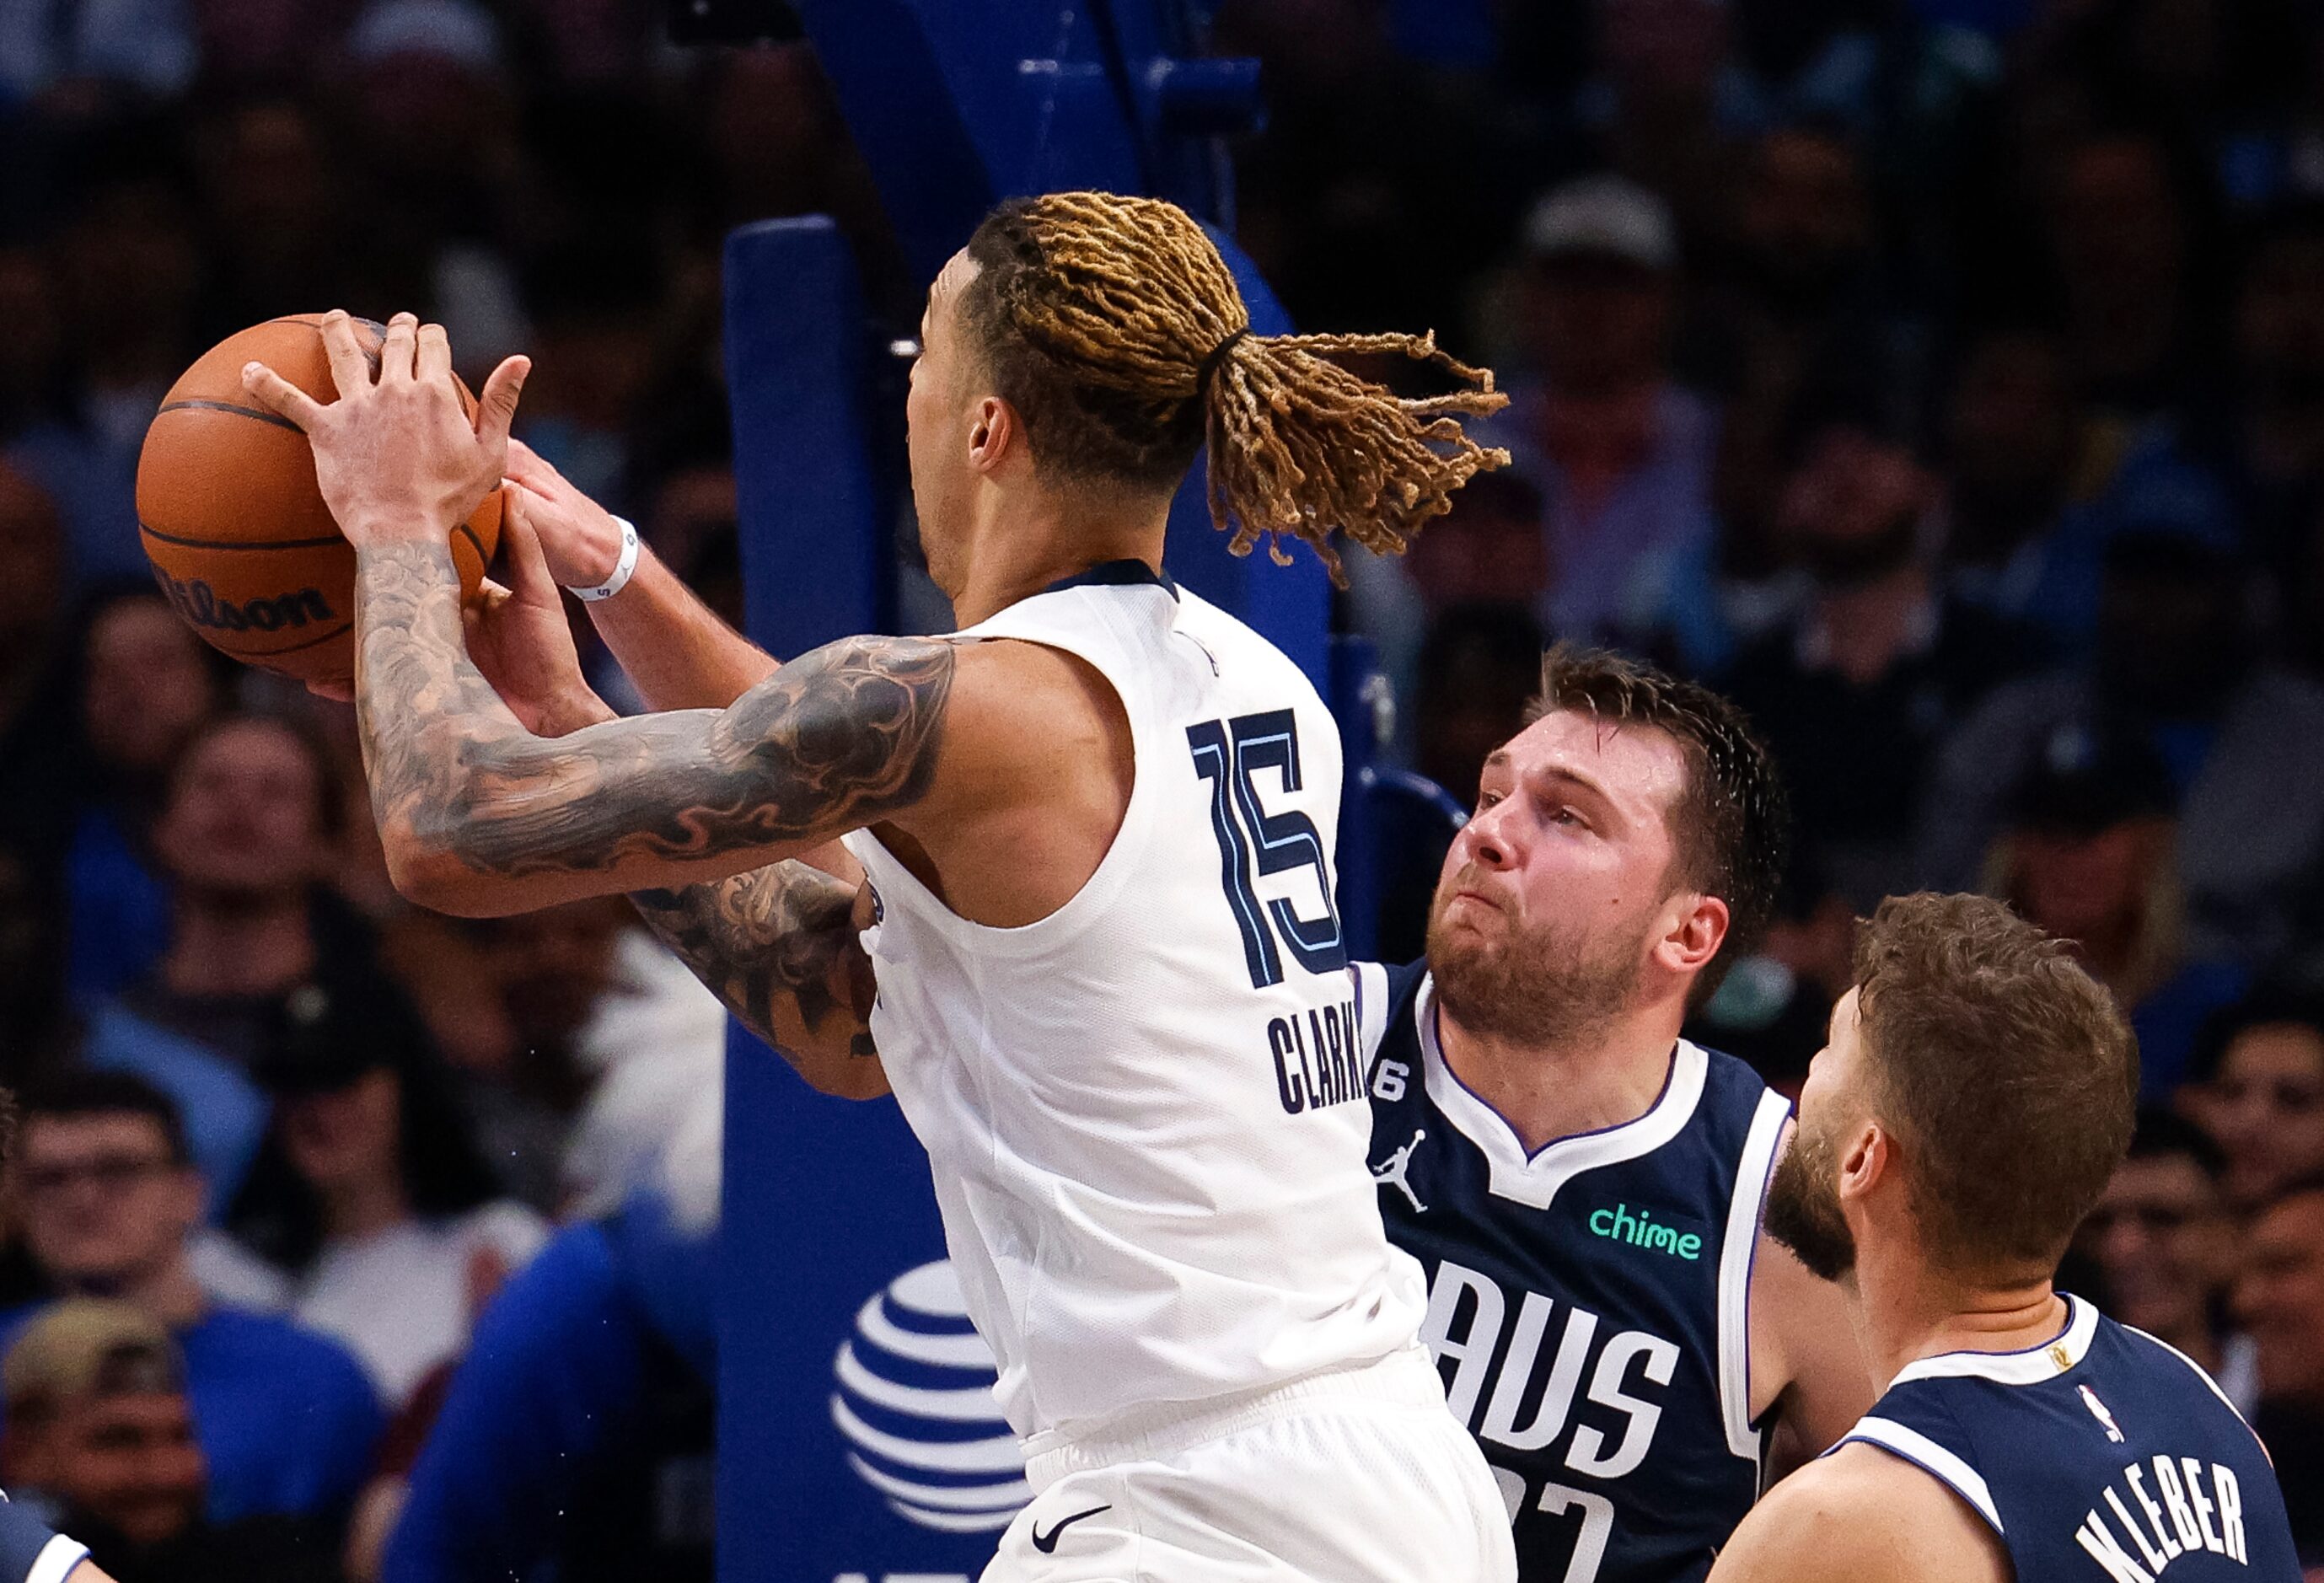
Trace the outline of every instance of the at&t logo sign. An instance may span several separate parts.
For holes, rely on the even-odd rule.
[[[834,1422],[849,1445],[847,1463],[898,1514],[918,1526],[951,1532],[1000,1532],[1031,1497],[1016,1438],[1001,1417],[991,1393],[997,1374],[991,1353],[968,1321],[956,1279],[947,1261],[936,1261],[908,1271],[866,1302],[858,1313],[854,1332],[838,1348],[830,1406]]]

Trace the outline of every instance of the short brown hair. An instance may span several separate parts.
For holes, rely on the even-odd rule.
[[[1471,369],[1438,350],[1432,335],[1256,335],[1234,278],[1212,240],[1185,211],[1161,200],[1098,192],[1065,192],[1007,201],[984,219],[966,247],[979,272],[961,295],[961,319],[999,394],[1021,414],[1035,465],[1060,479],[1152,491],[1174,488],[1207,441],[1211,514],[1240,556],[1266,538],[1277,564],[1289,564],[1278,542],[1286,534],[1309,543],[1342,586],[1335,529],[1376,553],[1399,553],[1420,526],[1450,508],[1452,493],[1480,471],[1508,464],[1508,452],[1481,446],[1463,432],[1460,417],[1486,415],[1507,404],[1489,370]],[[1343,354],[1405,357],[1435,365],[1456,387],[1444,394],[1404,398],[1331,360]]]
[[[1855,971],[1862,1040],[1871,1061],[1877,1113],[1896,1131],[1904,1149],[1911,1202],[1932,1258],[1957,1275],[1980,1278],[2051,1270],[2126,1153],[2133,1131],[2139,1072],[2135,1039],[2108,992],[2075,961],[2069,948],[1987,897],[1922,893],[1886,899],[1858,934]]]
[[[1788,803],[1772,759],[1737,704],[1709,688],[1613,651],[1559,643],[1543,656],[1539,693],[1526,707],[1526,725],[1555,712],[1576,711],[1659,731],[1678,741],[1687,766],[1687,786],[1668,820],[1677,854],[1674,875],[1685,884],[1727,903],[1729,928],[1719,953],[1699,977],[1691,998],[1698,1003],[1713,992],[1731,962],[1753,943],[1769,921],[1789,855]]]

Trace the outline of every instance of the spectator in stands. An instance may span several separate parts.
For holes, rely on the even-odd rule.
[[[1690,373],[1701,362],[1704,383],[1726,398],[1726,465],[1733,465],[1737,447],[1779,444],[1784,417],[1807,391],[1843,387],[1863,391],[1868,417],[1892,426],[1918,416],[1905,332],[1883,298],[1868,179],[1858,143],[1828,127],[1803,124],[1779,125],[1759,135],[1751,147],[1734,195],[1732,238],[1722,264],[1694,302],[1682,343]]]
[[[0,561],[10,572],[0,583],[0,842],[38,870],[51,870],[72,826],[69,710],[57,683],[58,648],[65,630],[66,561],[61,523],[52,499],[24,470],[0,456]]]
[[[2054,333],[2030,326],[2003,325],[1982,330],[1969,342],[1953,377],[1942,419],[1947,509],[1946,568],[1952,587],[1967,600],[1997,613],[2034,622],[2061,646],[2087,638],[2087,629],[2051,610],[2059,598],[2060,534],[2066,513],[2107,468],[2085,424],[2062,342]]]
[[[2113,994],[2129,1017],[2139,1041],[2142,1093],[2149,1103],[2164,1103],[2183,1078],[2197,1038],[2209,1017],[2240,999],[2248,987],[2249,972],[2232,960],[2190,958],[2183,939],[2183,909],[2174,861],[2176,791],[2162,757],[2135,732],[2070,726],[2056,732],[2013,793],[2004,833],[1987,860],[1985,888],[2043,930],[2073,943],[2084,964]]]
[[[293,1278],[292,1315],[342,1341],[358,1357],[391,1412],[401,1407],[430,1371],[465,1352],[473,1318],[503,1279],[537,1252],[548,1231],[537,1213],[502,1197],[440,1067],[355,1004],[342,1004],[318,985],[289,997],[260,1073],[277,1098],[274,1119],[264,1147],[229,1215],[235,1230]]]
[[[220,706],[225,689],[223,658],[201,641],[146,580],[104,588],[89,596],[73,626],[80,640],[78,714],[80,815],[66,861],[70,926],[69,989],[84,1003],[117,991],[149,973],[168,946],[170,918],[169,889],[152,845],[152,828],[167,789],[170,769],[193,734]]]
[[[169,944],[151,971],[99,1010],[85,1052],[92,1063],[139,1072],[174,1095],[184,1115],[195,1157],[221,1197],[231,1195],[264,1127],[265,1101],[247,1076],[287,996],[313,984],[343,1002],[359,1002],[399,1040],[424,1048],[427,1035],[406,1001],[374,963],[368,930],[322,883],[335,865],[346,806],[331,777],[329,751],[290,718],[228,714],[202,726],[177,759],[153,835],[155,851],[172,880]]]
[[[1553,574],[1541,531],[1544,502],[1540,491],[1518,475],[1506,471],[1480,474],[1459,492],[1450,511],[1415,538],[1405,558],[1405,566],[1430,621],[1439,620],[1456,606],[1497,603],[1532,607],[1548,590]]]
[[[197,1435],[208,1468],[209,1514],[221,1523],[257,1514],[287,1514],[339,1520],[362,1481],[383,1421],[369,1384],[347,1351],[319,1334],[261,1309],[281,1303],[281,1279],[201,1222],[206,1184],[189,1159],[176,1111],[164,1095],[126,1073],[71,1072],[27,1091],[12,1169],[28,1251],[55,1289],[66,1294],[120,1299],[169,1329],[182,1354]]]
[[[1452,615],[1456,607],[1516,607],[1530,612],[1539,610],[1551,586],[1551,570],[1543,529],[1544,500],[1541,492],[1521,476],[1505,470],[1480,474],[1460,492],[1448,513],[1427,526],[1401,558],[1362,555],[1346,557],[1348,613],[1354,626],[1373,640],[1381,668],[1416,713],[1426,709],[1418,697],[1424,646],[1466,619]],[[1399,746],[1408,753],[1416,722],[1398,720]]]
[[[2047,169],[2042,211],[2062,295],[2069,352],[2080,383],[2113,421],[2125,425],[2177,410],[2193,391],[2201,344],[2195,252],[2204,239],[2191,229],[2200,218],[2183,162],[2157,136],[2107,131],[2089,133],[2065,145]]]
[[[2008,684],[1992,695],[1947,742],[1928,794],[1918,880],[1944,888],[1973,885],[2010,791],[2061,729],[2107,721],[2140,733],[2168,766],[2180,796],[2178,872],[2188,907],[2187,948],[2193,955],[2265,966],[2286,943],[2301,880],[2324,855],[2324,688],[2256,658],[2246,573],[2234,533],[2199,489],[2156,488],[2110,537],[2104,552],[2097,651],[2092,660]]]
[[[15,1339],[0,1367],[0,1389],[5,1389],[7,1430],[0,1440],[0,1475],[21,1497],[45,1498],[97,1564],[120,1583],[334,1583],[336,1551],[326,1525],[280,1517],[247,1517],[224,1522],[206,1513],[206,1469],[180,1359],[166,1330],[148,1314],[127,1303],[73,1298],[47,1311]]]
[[[2228,1329],[2227,1303],[2236,1267],[2236,1229],[2221,1186],[2226,1157],[2204,1132],[2173,1112],[2146,1107],[2140,1111],[2129,1151],[2077,1235],[2077,1247],[2102,1274],[2106,1311],[2112,1318],[2153,1334],[2200,1363],[2246,1417],[2255,1409],[2259,1394],[2256,1349],[2250,1338]]]
[[[2245,1237],[2243,1262],[2235,1293],[2236,1315],[2255,1342],[2261,1401],[2251,1422],[2269,1450],[2282,1491],[2301,1560],[2310,1568],[2324,1563],[2324,1181],[2310,1177],[2287,1187],[2257,1212]]]
[[[1679,290],[1678,235],[1667,207],[1651,192],[1620,179],[1600,177],[1557,188],[1537,204],[1525,224],[1519,331],[1535,378],[1511,382],[1512,406],[1489,428],[1512,452],[1514,470],[1542,492],[1550,589],[1540,612],[1547,630],[1577,641],[1647,627],[1656,616],[1669,563],[1698,551],[1711,530],[1707,497],[1718,423],[1710,405],[1672,378],[1669,353]]]
[[[634,911],[622,898],[589,898],[526,915],[489,921],[475,932],[475,942],[494,984],[512,1036],[504,1060],[490,1072],[470,1071],[466,1095],[480,1142],[512,1195],[546,1212],[558,1208],[565,1143],[602,1064],[631,1052],[605,1052],[590,1039],[595,1026],[616,997],[635,988],[620,978],[622,937],[639,930]]]
[[[2324,503],[2324,203],[2312,199],[2267,216],[2250,240],[2231,303],[2235,375],[2232,400],[2200,404],[2181,423],[2178,448],[2226,482],[2236,500],[2258,561],[2280,575],[2292,575],[2316,510]]]
[[[194,325],[203,259],[179,127],[164,116],[120,118],[77,140],[68,217],[57,235],[57,275],[75,368],[74,398],[63,419],[36,426],[16,438],[16,454],[63,511],[76,586],[111,574],[146,575],[134,505],[134,466],[145,433],[164,393],[199,350]]]
[[[1812,596],[1797,618],[1745,649],[1726,679],[1726,689],[1755,721],[1783,771],[1799,824],[1802,843],[1853,905],[1865,911],[1883,894],[1913,889],[1912,839],[1929,766],[1945,732],[1995,686],[2029,664],[2032,644],[2022,630],[1966,605],[1941,590],[1934,573],[1934,520],[1940,483],[1906,446],[1848,419],[1803,423],[1801,457],[1784,489],[1781,522],[1815,580]]]
[[[2230,1201],[2246,1208],[2264,1203],[2295,1183],[2324,1171],[2324,1009],[2310,998],[2268,990],[2214,1018],[2198,1044],[2182,1106],[2219,1145],[2227,1159],[2224,1183]]]
[[[1796,1099],[1812,1060],[1826,1044],[1831,1007],[1854,983],[1855,912],[1810,857],[1794,856],[1778,892],[1774,915],[1753,949],[1737,961],[1711,999],[1692,1014],[1683,1033],[1692,1041],[1744,1059],[1771,1086]]]
[[[51,888],[41,882],[25,859],[0,844],[0,1084],[22,1081],[26,1073],[41,1071],[64,1058],[72,1036],[62,991],[65,979],[62,912]]]
[[[1526,607],[1500,602],[1451,606],[1432,623],[1419,653],[1411,720],[1413,768],[1460,810],[1473,807],[1485,759],[1522,727],[1526,704],[1539,689],[1545,639],[1539,625]],[[1373,798],[1379,947],[1384,961],[1406,962],[1421,955],[1435,880],[1459,823],[1446,815],[1446,805],[1420,787],[1388,788]]]
[[[436,1426],[401,1488],[391,1491],[401,1510],[381,1574],[388,1583],[484,1583],[550,1572],[565,1583],[621,1583],[645,1577],[665,1583],[706,1583],[711,1575],[710,1494],[715,1468],[709,1387],[717,1372],[715,1332],[716,1127],[707,1133],[711,1216],[706,1223],[687,1215],[659,1193],[638,1192],[609,1216],[567,1228],[500,1294],[480,1321],[475,1355],[456,1377]]]
[[[10,442],[23,430],[57,417],[64,397],[60,374],[65,347],[54,276],[38,250],[12,240],[0,243],[0,322],[10,324],[13,334],[0,343],[0,446]],[[0,202],[9,197],[8,176],[0,174]]]

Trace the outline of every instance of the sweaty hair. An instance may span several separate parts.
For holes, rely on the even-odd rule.
[[[1754,943],[1771,917],[1786,865],[1789,843],[1789,806],[1774,761],[1737,704],[1714,691],[1616,652],[1559,643],[1542,658],[1539,694],[1526,705],[1526,724],[1563,711],[1585,712],[1605,721],[1656,729],[1676,741],[1685,759],[1687,785],[1667,819],[1677,857],[1673,878],[1728,905],[1730,923],[1720,951],[1698,978],[1689,999],[1698,1004],[1713,991],[1733,961]]]
[[[1489,370],[1472,369],[1437,349],[1432,334],[1256,336],[1236,282],[1214,244],[1185,211],[1160,199],[1073,191],[1005,202],[983,220],[966,248],[979,272],[961,295],[962,323],[995,389],[1022,417],[1036,465],[1059,480],[1157,491],[1174,487],[1207,441],[1209,503],[1215,526],[1232,529],[1231,552],[1245,556],[1264,538],[1277,564],[1290,564],[1279,542],[1286,534],[1306,541],[1344,586],[1334,529],[1375,553],[1400,553],[1422,524],[1449,509],[1452,492],[1480,471],[1507,465],[1508,452],[1482,447],[1465,434],[1458,417],[1487,415],[1506,404]],[[1337,354],[1398,354],[1443,369],[1464,388],[1432,397],[1403,398],[1330,360]]]
[[[2139,1072],[2135,1040],[2107,990],[2073,960],[2069,943],[2051,937],[1987,897],[1922,893],[1886,899],[1860,932],[1855,963],[1862,1036],[1874,1076],[1877,1113],[1896,1131],[1904,1148],[1911,1204],[1932,1260],[1957,1275],[1986,1280],[2049,1274],[2126,1153],[2133,1131]]]

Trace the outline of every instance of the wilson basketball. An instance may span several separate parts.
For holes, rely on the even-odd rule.
[[[257,404],[240,383],[244,364],[260,360],[320,402],[336,399],[337,390],[319,331],[320,314],[276,318],[233,336],[204,354],[170,388],[143,442],[135,485],[142,543],[161,589],[183,619],[211,645],[249,664],[306,680],[343,681],[352,676],[355,556],[320,496],[308,440],[294,424]],[[473,597],[498,540],[502,501],[496,489],[450,538],[465,597]],[[383,327],[358,320],[358,330],[375,372]],[[461,398],[473,417],[475,400],[462,384]]]

